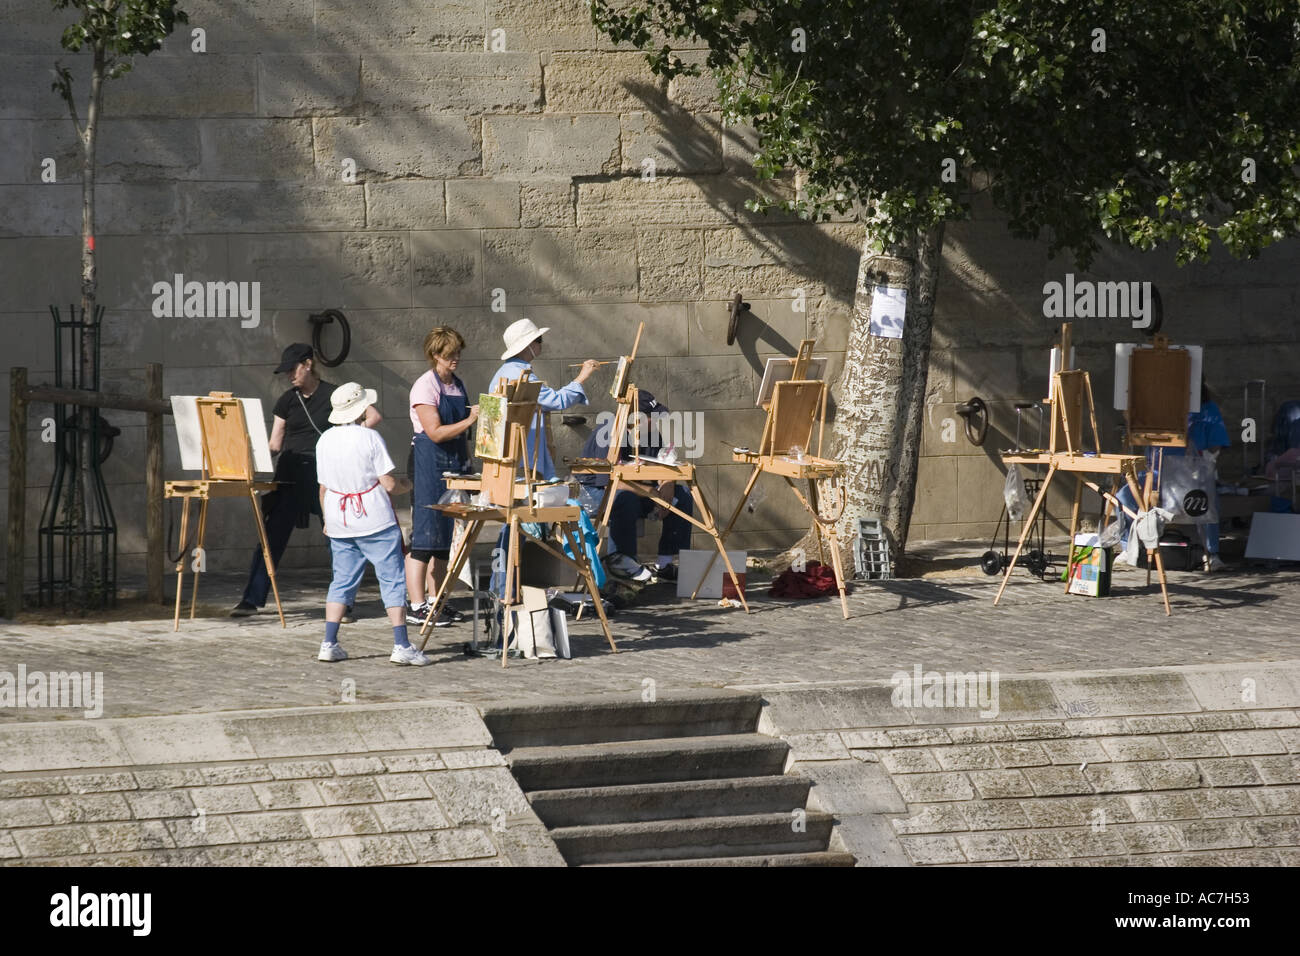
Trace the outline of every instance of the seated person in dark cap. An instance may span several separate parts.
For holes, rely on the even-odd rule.
[[[269,443],[270,450],[278,455],[273,479],[281,486],[263,497],[262,506],[272,562],[277,568],[294,527],[309,527],[310,515],[322,516],[319,502],[315,452],[317,441],[330,426],[331,396],[337,386],[319,378],[312,346],[297,342],[284,349],[276,374],[288,373],[291,387],[280,396],[273,407],[273,423]],[[251,616],[265,606],[270,589],[270,580],[261,548],[257,547],[254,552],[243,598],[231,613],[232,617]],[[374,406],[367,406],[364,425],[373,429],[383,419]]]
[[[610,512],[609,529],[613,550],[606,558],[606,565],[613,573],[640,583],[649,582],[654,575],[663,580],[676,580],[677,570],[672,561],[681,550],[690,548],[692,525],[680,516],[631,491],[621,489],[616,495]],[[641,441],[639,452],[629,447],[632,441],[631,421],[625,436],[612,436],[609,424],[596,428],[585,444],[581,454],[582,458],[607,458],[611,439],[622,443],[619,461],[630,461],[636,453],[643,458],[657,458],[662,452],[659,427],[654,427],[655,416],[666,416],[669,410],[648,391],[642,388],[638,391]],[[662,521],[656,569],[652,572],[637,561],[637,522],[652,513]],[[655,487],[655,495],[670,502],[686,515],[693,515],[693,502],[687,486],[664,480]],[[593,491],[598,501],[609,482],[608,476],[597,474],[579,474],[576,480]]]

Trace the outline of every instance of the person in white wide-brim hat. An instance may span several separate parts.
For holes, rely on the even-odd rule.
[[[560,411],[578,404],[585,404],[588,400],[582,385],[599,365],[595,359],[587,359],[572,382],[558,389],[543,385],[538,400],[539,413],[530,425],[527,437],[527,460],[520,465],[532,465],[535,453],[539,475],[546,479],[556,478],[556,470],[546,442],[545,431],[541,426],[543,414],[549,411]],[[502,355],[503,365],[489,378],[489,388],[493,390],[502,378],[511,381],[518,379],[527,370],[531,370],[531,362],[542,352],[542,338],[549,328],[539,328],[527,317],[510,324],[503,334],[505,349]]]
[[[411,488],[410,479],[394,476],[395,466],[379,433],[363,426],[367,408],[378,400],[376,392],[352,381],[336,388],[331,396],[330,428],[316,442],[316,467],[321,507],[331,548],[333,576],[326,599],[325,635],[317,659],[328,663],[348,659],[337,639],[345,609],[353,604],[368,563],[374,567],[388,617],[393,628],[394,647],[389,661],[397,664],[422,666],[431,663],[428,657],[410,645],[407,633],[406,606],[407,602],[402,533],[389,495],[407,493]]]

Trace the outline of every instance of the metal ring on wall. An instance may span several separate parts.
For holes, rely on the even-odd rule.
[[[343,313],[336,309],[327,309],[321,313],[309,315],[309,321],[313,324],[312,341],[313,349],[323,365],[332,368],[339,366],[345,361],[350,350],[351,339],[350,334],[350,327]],[[342,329],[343,341],[338,357],[331,359],[325,355],[321,346],[322,327],[337,320]]]
[[[963,418],[965,435],[972,444],[977,447],[982,446],[988,430],[988,409],[986,403],[978,397],[974,397],[967,402],[956,406],[955,411]],[[973,423],[978,419],[978,425]]]

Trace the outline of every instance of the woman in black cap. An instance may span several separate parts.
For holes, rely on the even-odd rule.
[[[316,371],[312,345],[296,343],[285,348],[275,374],[289,373],[291,387],[280,396],[273,409],[273,424],[269,441],[270,451],[279,453],[273,479],[282,485],[261,500],[272,561],[277,566],[295,526],[308,528],[311,514],[321,516],[315,460],[315,446],[324,431],[330,427],[331,396],[337,386],[321,379]],[[230,616],[241,617],[256,614],[266,603],[270,588],[270,578],[260,547],[255,549],[244,594]],[[372,429],[383,419],[374,406],[367,406],[364,424]]]

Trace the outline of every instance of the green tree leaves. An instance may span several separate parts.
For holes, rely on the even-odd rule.
[[[987,175],[991,197],[1018,237],[1047,237],[1052,252],[1069,249],[1085,266],[1097,250],[1099,235],[1143,249],[1171,243],[1181,262],[1206,256],[1217,238],[1232,254],[1248,256],[1300,230],[1296,199],[1300,180],[1300,7],[1286,0],[1167,0],[1145,5],[1116,0],[765,0],[745,4],[724,0],[704,5],[682,0],[592,0],[593,21],[612,38],[647,50],[652,67],[665,76],[696,72],[676,52],[685,42],[706,44],[728,121],[753,123],[759,134],[758,174],[764,178],[803,169],[807,187],[793,204],[808,217],[861,202],[874,208],[873,226],[882,245],[896,244],[941,222],[970,214],[970,185],[939,180],[944,159]],[[791,200],[767,199],[754,206],[792,206]],[[1253,161],[1253,182],[1241,175],[1247,159]],[[796,29],[806,34],[806,44],[791,44]]]
[[[171,34],[176,24],[188,22],[188,15],[177,7],[178,0],[51,0],[53,9],[60,10],[71,7],[80,12],[80,19],[66,28],[61,36],[61,44],[68,51],[77,53],[87,46],[103,52],[105,76],[110,79],[118,78],[130,70],[134,55],[147,55],[159,49],[164,39]],[[71,75],[59,64],[56,68],[58,78],[52,88],[72,107]]]

